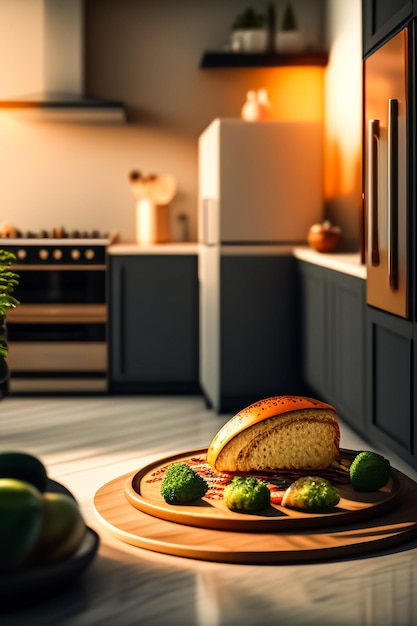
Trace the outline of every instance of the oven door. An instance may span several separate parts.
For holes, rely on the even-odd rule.
[[[107,311],[105,281],[105,268],[94,270],[55,267],[38,269],[18,269],[20,276],[19,290],[16,294],[20,302],[16,308],[9,311],[7,317],[7,332],[9,350],[8,361],[11,373],[8,392],[62,392],[105,391],[107,387]]]

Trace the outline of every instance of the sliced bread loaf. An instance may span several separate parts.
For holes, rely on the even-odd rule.
[[[335,407],[317,400],[300,396],[276,396],[261,400],[245,408],[230,419],[218,432],[213,439],[208,449],[207,460],[210,466],[217,471],[234,472],[245,472],[280,469],[326,469],[339,457],[340,432]]]

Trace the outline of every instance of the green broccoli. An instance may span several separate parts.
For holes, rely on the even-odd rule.
[[[161,494],[167,503],[172,504],[182,504],[194,501],[204,496],[208,489],[208,482],[202,477],[185,462],[174,462],[169,466],[161,485]]]
[[[308,510],[327,509],[336,506],[340,500],[340,495],[337,489],[328,481],[320,477],[311,476],[307,476],[298,479],[289,486],[284,495],[282,501],[282,505],[301,510]]]
[[[378,454],[370,451],[363,451],[356,455],[351,464],[349,470],[351,485],[355,491],[366,492],[376,491],[382,487],[387,483],[390,476],[391,468],[389,460]]]
[[[223,494],[223,498],[226,505],[230,510],[241,512],[254,512],[267,507],[270,502],[270,492],[268,486],[261,480],[253,476],[234,476],[229,484],[225,488]]]

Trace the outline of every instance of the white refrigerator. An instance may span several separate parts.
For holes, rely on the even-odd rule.
[[[293,280],[291,246],[305,243],[310,225],[323,220],[323,125],[318,122],[279,122],[275,121],[247,122],[232,118],[214,120],[200,136],[198,144],[199,178],[199,215],[200,351],[200,384],[208,404],[220,412],[234,411],[241,404],[269,393],[295,391],[296,367],[292,353],[280,376],[274,344],[281,341],[276,328],[267,328],[275,318],[283,325],[294,327],[290,307],[295,296],[293,285],[286,284]],[[291,389],[280,389],[275,383],[278,375],[284,385],[286,380]],[[253,306],[253,298],[259,300],[260,306]],[[287,341],[292,331],[287,327]]]

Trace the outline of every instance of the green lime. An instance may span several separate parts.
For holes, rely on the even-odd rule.
[[[42,496],[38,490],[31,484],[16,479],[0,479],[0,572],[7,572],[23,564],[30,555],[38,539],[41,529],[43,513]]]
[[[376,491],[385,485],[388,481],[391,472],[391,468],[389,460],[374,452],[368,451],[364,451],[357,454],[350,465],[350,478],[351,484],[354,490],[362,492],[367,492]]]

